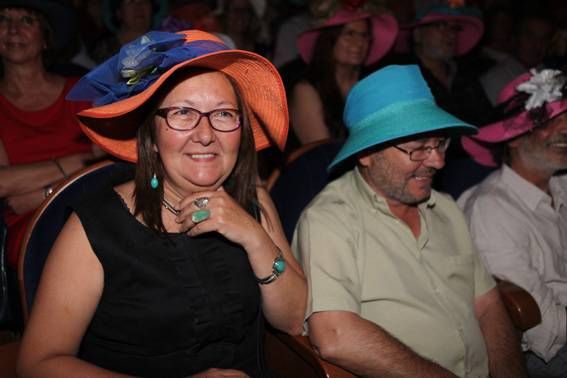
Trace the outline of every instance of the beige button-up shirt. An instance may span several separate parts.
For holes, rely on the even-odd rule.
[[[421,234],[416,240],[409,227],[391,214],[385,199],[374,192],[355,169],[328,185],[312,202],[301,216],[293,239],[293,250],[302,263],[308,278],[310,294],[306,319],[313,313],[321,311],[351,311],[377,324],[419,354],[463,377],[487,377],[489,373],[487,355],[483,337],[474,312],[475,298],[489,291],[496,285],[482,265],[472,244],[463,214],[449,196],[434,192],[429,200],[419,206],[421,218]]]

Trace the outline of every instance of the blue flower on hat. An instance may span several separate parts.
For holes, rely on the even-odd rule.
[[[227,45],[212,41],[198,41],[186,43],[185,37],[181,34],[157,31],[151,31],[122,47],[118,53],[85,75],[73,88],[68,94],[67,99],[77,101],[91,101],[94,106],[100,106],[116,102],[142,92],[158,79],[160,75],[172,67],[187,60],[206,54],[228,49]]]

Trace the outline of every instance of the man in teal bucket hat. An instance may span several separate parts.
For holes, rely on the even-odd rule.
[[[387,66],[355,84],[347,99],[343,118],[349,130],[348,138],[329,168],[334,170],[350,161],[357,163],[355,167],[330,184],[314,199],[301,216],[293,240],[294,251],[301,259],[309,282],[310,296],[305,319],[311,341],[321,356],[358,375],[367,376],[442,377],[526,377],[517,337],[491,277],[484,268],[474,248],[462,213],[450,197],[431,189],[434,173],[442,168],[450,137],[475,132],[476,128],[454,117],[437,106],[417,66]]]

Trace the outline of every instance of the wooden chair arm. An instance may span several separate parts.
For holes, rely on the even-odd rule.
[[[0,375],[5,378],[16,378],[16,366],[20,343],[18,342],[12,342],[0,345]]]
[[[528,291],[510,282],[502,280],[497,280],[498,284],[498,288],[505,306],[512,321],[515,327],[523,332],[535,326],[541,322],[541,313],[537,303]]]
[[[267,329],[265,336],[265,355],[268,368],[274,372],[280,377],[284,378],[288,377],[293,378],[315,378],[319,377],[340,378],[352,378],[356,376],[339,367],[319,358],[312,348],[308,337],[304,336],[293,336],[271,329]]]

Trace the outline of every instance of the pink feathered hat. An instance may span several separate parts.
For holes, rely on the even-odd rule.
[[[564,74],[557,70],[545,69],[540,71],[532,70],[517,77],[503,88],[498,99],[498,104],[504,104],[520,94],[520,92],[526,93],[526,99],[522,107],[522,111],[500,121],[481,127],[478,133],[472,136],[461,137],[461,142],[464,148],[477,163],[487,166],[498,166],[491,153],[492,145],[510,140],[523,134],[536,127],[529,111],[540,109],[545,105],[545,120],[550,120],[566,111],[567,111],[567,101],[563,92],[566,81]]]
[[[455,21],[463,28],[458,32],[457,43],[455,49],[455,55],[460,56],[464,55],[474,48],[478,44],[484,33],[484,24],[481,18],[480,12],[475,7],[453,7],[445,5],[438,5],[428,9],[417,17],[415,22],[402,26],[398,36],[397,49],[400,52],[406,52],[409,48],[409,42],[413,29],[419,27],[439,22]]]
[[[341,8],[334,12],[334,14],[321,25],[303,33],[298,37],[297,46],[299,53],[303,60],[307,63],[311,61],[314,48],[321,31],[326,28],[343,25],[360,20],[369,19],[371,24],[372,38],[369,48],[369,51],[364,64],[369,65],[375,63],[383,57],[388,52],[395,42],[398,31],[398,24],[396,20],[392,15],[385,13],[378,15],[374,15],[365,11]]]

